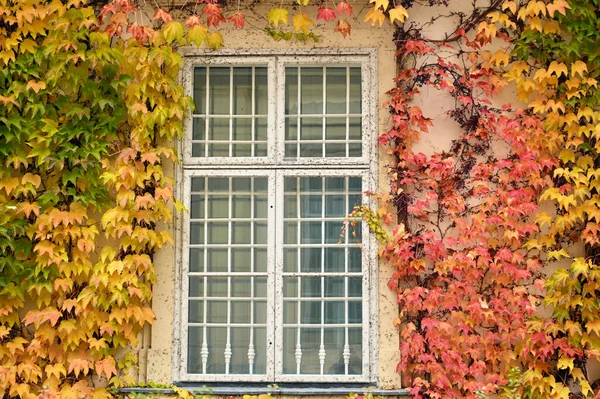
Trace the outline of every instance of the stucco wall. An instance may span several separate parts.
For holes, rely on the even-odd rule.
[[[374,28],[362,22],[368,9],[355,7],[355,16],[351,18],[352,34],[344,39],[341,34],[333,32],[333,25],[317,26],[312,31],[320,37],[319,43],[311,42],[304,43],[296,40],[276,42],[262,29],[265,25],[264,17],[270,7],[266,4],[256,8],[256,14],[247,13],[246,29],[237,31],[222,30],[227,50],[237,49],[254,50],[258,54],[265,49],[375,48],[377,53],[378,71],[378,104],[383,104],[387,98],[386,91],[393,87],[396,70],[394,56],[396,50],[392,39],[393,29],[387,21],[382,28]],[[157,317],[154,324],[145,336],[140,354],[140,380],[167,383],[173,382],[173,343],[176,338],[174,334],[174,316],[176,309],[174,286],[176,276],[174,248],[168,248],[157,254],[156,263],[157,283],[154,288],[153,308]],[[391,324],[398,311],[394,293],[386,285],[393,271],[383,265],[379,265],[378,288],[379,307],[378,350],[377,382],[380,388],[387,389],[400,388],[401,382],[396,370],[399,359],[398,347],[399,343],[398,330]],[[381,152],[377,161],[380,172],[378,177],[380,190],[386,190],[385,166],[387,162],[385,152]],[[379,106],[378,111],[379,132],[386,128],[390,116]],[[171,165],[170,174],[176,179],[175,170]],[[308,10],[309,14],[316,15],[316,10]],[[175,238],[179,235],[179,231],[174,231]],[[372,138],[376,140],[377,134]]]

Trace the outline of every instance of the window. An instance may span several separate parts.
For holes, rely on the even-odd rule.
[[[360,223],[341,235],[346,215],[365,199],[361,193],[373,189],[372,96],[373,53],[365,52],[356,55],[230,56],[187,58],[184,79],[197,108],[186,125],[186,137],[183,144],[182,198],[190,211],[182,219],[181,284],[180,341],[177,345],[179,381],[330,382],[368,382],[374,379],[372,372],[376,359],[374,321],[376,310],[372,239]]]

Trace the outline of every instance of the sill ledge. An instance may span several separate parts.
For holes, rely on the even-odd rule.
[[[354,386],[316,387],[258,387],[238,385],[234,386],[189,386],[181,385],[181,388],[185,389],[197,394],[202,393],[218,396],[233,396],[269,394],[276,396],[280,395],[303,396],[318,396],[341,395],[347,395],[351,393],[361,393],[368,392],[375,396],[385,396],[404,397],[409,396],[409,392],[404,389],[397,389],[389,390],[374,388],[367,388]],[[176,393],[170,388],[129,387],[119,389],[118,393],[123,394],[134,393],[157,394],[162,394],[167,395]]]

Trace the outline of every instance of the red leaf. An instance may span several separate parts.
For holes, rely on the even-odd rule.
[[[326,22],[337,19],[336,18],[336,14],[334,9],[332,8],[324,8],[322,7],[318,9],[317,18],[318,19],[322,19],[326,21]]]
[[[185,25],[187,28],[191,28],[195,26],[201,26],[203,25],[200,17],[196,15],[191,15],[193,16],[188,17],[185,23]]]
[[[348,16],[352,16],[353,14],[353,9],[351,5],[347,2],[345,1],[341,1],[337,6],[337,11],[340,15],[345,12]]]
[[[229,22],[233,22],[236,29],[242,29],[244,28],[245,20],[244,15],[240,12],[238,11],[229,17]]]
[[[210,26],[218,27],[219,24],[226,21],[225,17],[223,16],[221,6],[217,4],[207,4],[203,10],[203,14],[207,15],[207,24],[210,28]]]
[[[350,23],[346,20],[339,20],[334,30],[334,32],[338,32],[342,34],[345,37],[349,34],[351,33],[351,27]]]
[[[169,12],[167,10],[158,8],[155,12],[153,16],[153,20],[162,20],[165,24],[173,19]]]

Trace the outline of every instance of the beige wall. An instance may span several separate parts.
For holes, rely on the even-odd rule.
[[[238,49],[285,49],[296,48],[300,49],[337,48],[373,48],[377,49],[378,71],[378,103],[382,105],[387,98],[385,93],[394,86],[395,68],[394,56],[396,49],[392,40],[393,28],[387,21],[382,28],[374,28],[362,22],[367,9],[355,4],[355,13],[361,13],[351,18],[352,34],[344,39],[341,34],[333,32],[333,24],[315,27],[312,31],[320,36],[319,43],[311,42],[304,43],[296,40],[275,42],[262,29],[266,23],[264,19],[248,14],[246,29],[239,31],[222,31],[227,50]],[[174,282],[176,277],[174,248],[168,248],[159,253],[156,258],[157,283],[154,288],[153,308],[156,314],[156,320],[150,331],[146,334],[140,354],[140,379],[161,383],[173,383],[172,370],[172,353],[174,338],[174,331],[173,319],[175,312]],[[379,326],[378,351],[379,355],[378,370],[378,387],[385,389],[400,388],[400,376],[395,372],[399,359],[399,342],[397,329],[392,325],[392,321],[397,315],[398,310],[395,295],[386,285],[393,271],[383,265],[379,265]],[[380,189],[386,190],[385,167],[387,163],[384,150],[379,160],[379,183]],[[372,139],[376,140],[378,133],[384,130],[389,120],[388,114],[379,106],[378,110],[379,130]],[[270,7],[257,10],[258,14],[265,15]],[[316,15],[316,10],[308,10],[309,14]],[[178,236],[176,230],[173,235]]]

